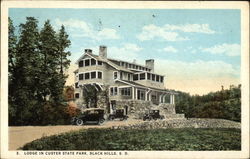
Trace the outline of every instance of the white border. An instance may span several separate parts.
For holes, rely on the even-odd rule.
[[[150,1],[110,1],[58,1],[2,1],[1,6],[1,48],[1,158],[57,158],[61,157],[68,158],[137,158],[249,158],[249,9],[248,2],[232,2],[234,1],[226,2],[207,2],[200,1],[190,2],[192,1],[184,2],[176,2],[170,1],[166,2],[158,1],[154,2]],[[8,84],[8,57],[7,52],[8,48],[7,43],[8,39],[7,35],[8,31],[8,8],[98,8],[141,9],[147,8],[156,9],[240,9],[241,11],[241,68],[242,98],[242,151],[128,151],[129,155],[127,156],[48,156],[32,156],[16,155],[17,151],[8,151],[8,120],[7,116],[8,112],[8,92],[7,88]],[[22,154],[23,150],[18,152]]]

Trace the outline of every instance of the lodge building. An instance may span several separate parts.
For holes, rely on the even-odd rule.
[[[87,89],[90,87],[94,87],[96,90],[101,91],[105,88],[108,89],[109,103],[107,107],[108,113],[112,113],[117,107],[117,106],[125,108],[126,115],[133,111],[129,103],[138,104],[143,103],[149,105],[156,106],[162,103],[168,103],[171,105],[175,105],[175,92],[165,88],[164,82],[167,78],[163,75],[154,72],[154,59],[149,59],[145,61],[145,65],[137,64],[135,61],[131,62],[109,58],[107,56],[107,46],[99,46],[99,55],[93,54],[92,49],[85,49],[84,53],[76,62],[78,69],[74,71],[75,75],[75,99],[76,104],[80,107],[85,108],[89,107],[88,103],[85,103],[83,97],[83,89]]]

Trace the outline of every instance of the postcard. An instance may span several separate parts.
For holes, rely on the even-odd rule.
[[[206,2],[191,1],[187,2],[161,1],[38,1],[4,1],[1,5],[1,116],[1,158],[249,158],[249,6],[247,2]]]

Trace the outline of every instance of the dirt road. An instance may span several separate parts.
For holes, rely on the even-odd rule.
[[[23,126],[13,127],[9,127],[9,150],[16,150],[25,144],[32,141],[36,139],[38,139],[44,136],[48,136],[65,132],[73,131],[81,129],[96,128],[108,128],[114,126],[126,125],[136,123],[142,122],[144,121],[134,120],[130,119],[132,120],[122,121],[110,121],[106,122],[102,125],[94,125],[74,126],[70,125],[50,126]]]

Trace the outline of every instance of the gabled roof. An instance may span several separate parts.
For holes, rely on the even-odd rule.
[[[123,67],[119,66],[108,59],[104,58],[101,57],[93,54],[88,53],[84,53],[76,62],[77,65],[79,61],[85,56],[89,56],[99,61],[100,61],[104,62],[108,64],[114,68],[118,70],[125,71],[125,72],[134,73],[134,72],[130,70]]]

